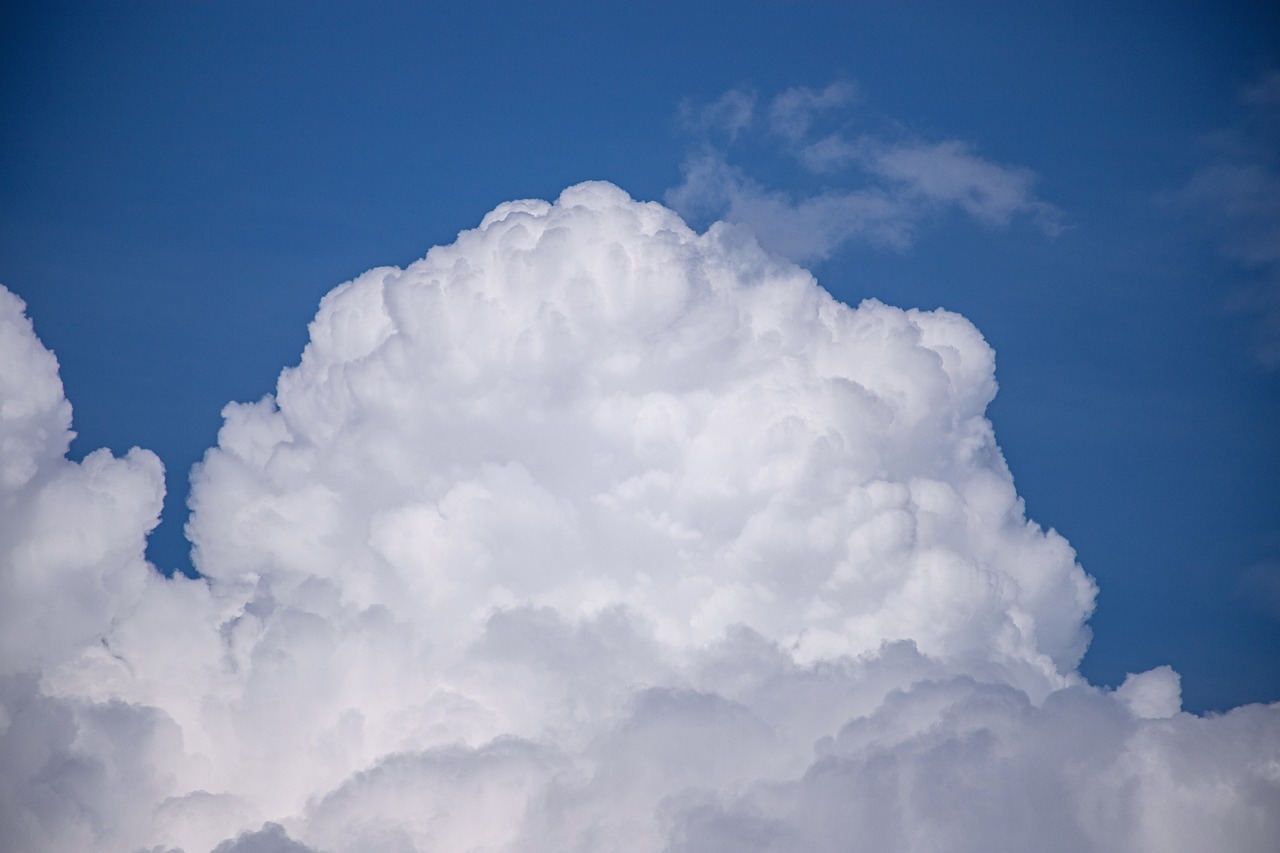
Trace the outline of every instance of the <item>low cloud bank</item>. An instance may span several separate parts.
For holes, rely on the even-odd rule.
[[[1063,538],[1027,519],[984,412],[995,391],[993,353],[973,326],[956,314],[837,303],[805,271],[763,251],[746,231],[721,223],[698,235],[671,211],[600,183],[570,187],[556,202],[514,201],[407,269],[376,268],[324,297],[299,365],[282,372],[275,396],[226,408],[218,443],[192,473],[190,536],[200,580],[160,577],[141,557],[162,497],[161,466],[147,451],[66,460],[70,416],[52,357],[38,342],[16,296],[0,291],[0,549],[4,642],[0,673],[0,824],[8,850],[387,851],[1268,850],[1280,840],[1280,709],[1253,705],[1205,719],[1180,712],[1178,675],[1166,667],[1132,676],[1114,693],[1089,686],[1077,672],[1096,591]]]

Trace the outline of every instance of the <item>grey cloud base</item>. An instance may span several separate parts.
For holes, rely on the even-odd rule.
[[[1077,672],[1096,591],[1064,539],[1027,519],[984,412],[995,391],[993,353],[970,323],[955,314],[837,303],[803,270],[762,251],[747,232],[720,224],[699,235],[661,205],[637,203],[609,184],[580,184],[554,202],[511,202],[407,269],[376,268],[324,298],[301,360],[262,402],[228,405],[218,442],[192,474],[190,537],[202,579],[162,578],[141,558],[163,489],[158,461],[146,451],[65,459],[70,418],[52,356],[40,346],[17,298],[0,291],[0,423],[4,640],[0,686],[0,825],[6,850],[358,851],[1077,850],[1273,850],[1280,839],[1280,709],[1255,705],[1205,719],[1180,712],[1177,674],[1165,667],[1133,676],[1114,693],[1088,686]]]

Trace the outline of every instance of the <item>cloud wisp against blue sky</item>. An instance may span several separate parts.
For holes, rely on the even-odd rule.
[[[770,98],[764,116],[756,117],[756,93],[733,89],[706,106],[685,105],[686,125],[702,137],[701,147],[684,162],[682,183],[665,194],[675,209],[695,219],[723,219],[749,226],[764,246],[803,263],[826,258],[845,243],[854,242],[901,251],[910,247],[923,220],[957,210],[988,226],[1007,226],[1012,218],[1026,215],[1049,236],[1062,232],[1063,213],[1034,195],[1035,176],[1029,169],[993,163],[977,154],[970,143],[959,140],[924,141],[897,127],[876,132],[846,130],[859,93],[852,82],[834,82],[821,89],[791,88]],[[753,131],[776,144],[779,154],[792,158],[807,171],[824,179],[821,188],[803,196],[764,186],[730,161],[729,147]],[[836,129],[816,131],[818,123]]]
[[[1203,217],[1222,253],[1247,271],[1250,280],[1235,293],[1231,307],[1255,318],[1254,351],[1259,361],[1269,369],[1280,368],[1280,152],[1280,72],[1271,72],[1244,88],[1239,97],[1238,115],[1234,124],[1208,135],[1204,141],[1209,157],[1174,198]]]

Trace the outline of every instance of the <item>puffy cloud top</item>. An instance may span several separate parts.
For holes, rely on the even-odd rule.
[[[676,649],[696,649],[735,625],[747,625],[808,661],[875,649],[885,640],[912,639],[927,653],[1034,667],[1048,679],[1071,670],[1082,652],[1094,590],[1063,540],[1027,522],[983,411],[995,391],[992,352],[967,320],[946,312],[901,311],[872,301],[852,310],[821,290],[807,272],[763,253],[745,235],[720,225],[699,236],[658,204],[638,204],[610,184],[585,184],[567,190],[555,204],[520,202],[500,206],[480,226],[404,270],[375,269],[324,298],[300,365],[282,374],[276,399],[228,409],[226,426],[195,480],[192,531],[200,572],[223,581],[264,582],[279,601],[293,601],[309,580],[323,580],[347,605],[387,607],[400,618],[448,625],[465,642],[497,603],[548,606],[572,620],[624,604]]]
[[[52,361],[7,291],[0,303],[0,347],[16,356],[0,379],[9,505],[23,510],[3,527],[5,607],[58,613],[57,630],[23,626],[4,636],[11,677],[0,682],[0,819],[16,849],[241,851],[842,850],[853,844],[886,850],[1270,850],[1280,833],[1280,712],[1259,705],[1207,720],[1181,714],[1177,673],[1165,668],[1134,676],[1113,694],[1086,685],[1076,671],[1096,590],[1064,539],[1028,521],[983,411],[996,390],[992,351],[962,316],[836,302],[803,270],[761,250],[747,231],[720,224],[699,235],[663,206],[636,202],[608,183],[570,187],[556,202],[512,201],[408,269],[376,268],[324,297],[300,363],[282,373],[275,396],[226,408],[218,443],[193,472],[189,531],[201,580],[158,578],[139,558],[158,504],[159,464],[142,450],[119,461],[100,451],[78,466],[64,459],[69,414]]]
[[[64,398],[56,358],[40,344],[25,313],[25,304],[7,289],[0,289],[0,479],[0,487],[13,492],[26,485],[35,475],[41,464],[65,455],[71,440],[71,406]]]
[[[37,340],[21,299],[0,286],[0,567],[0,676],[61,659],[105,632],[116,612],[134,602],[152,573],[142,558],[146,535],[156,523],[164,491],[162,466],[153,453],[135,448],[123,459],[115,459],[107,450],[96,451],[78,465],[64,459],[71,440],[71,407],[64,397],[55,357]]]

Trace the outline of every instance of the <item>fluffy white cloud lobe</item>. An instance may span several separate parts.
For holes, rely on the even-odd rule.
[[[377,268],[324,297],[300,363],[282,373],[275,396],[227,407],[218,443],[193,472],[189,531],[201,580],[160,578],[140,557],[160,500],[160,464],[146,451],[65,459],[70,415],[55,368],[11,294],[0,297],[3,641],[0,693],[0,825],[10,850],[360,851],[1077,850],[1271,850],[1280,834],[1280,712],[1260,705],[1205,719],[1180,712],[1178,676],[1167,667],[1134,676],[1114,694],[1088,686],[1076,673],[1096,590],[1064,539],[1028,520],[983,411],[995,392],[993,353],[962,316],[835,302],[805,271],[764,252],[747,232],[721,224],[699,235],[663,206],[637,203],[609,184],[581,184],[549,203],[511,202],[407,269]]]

